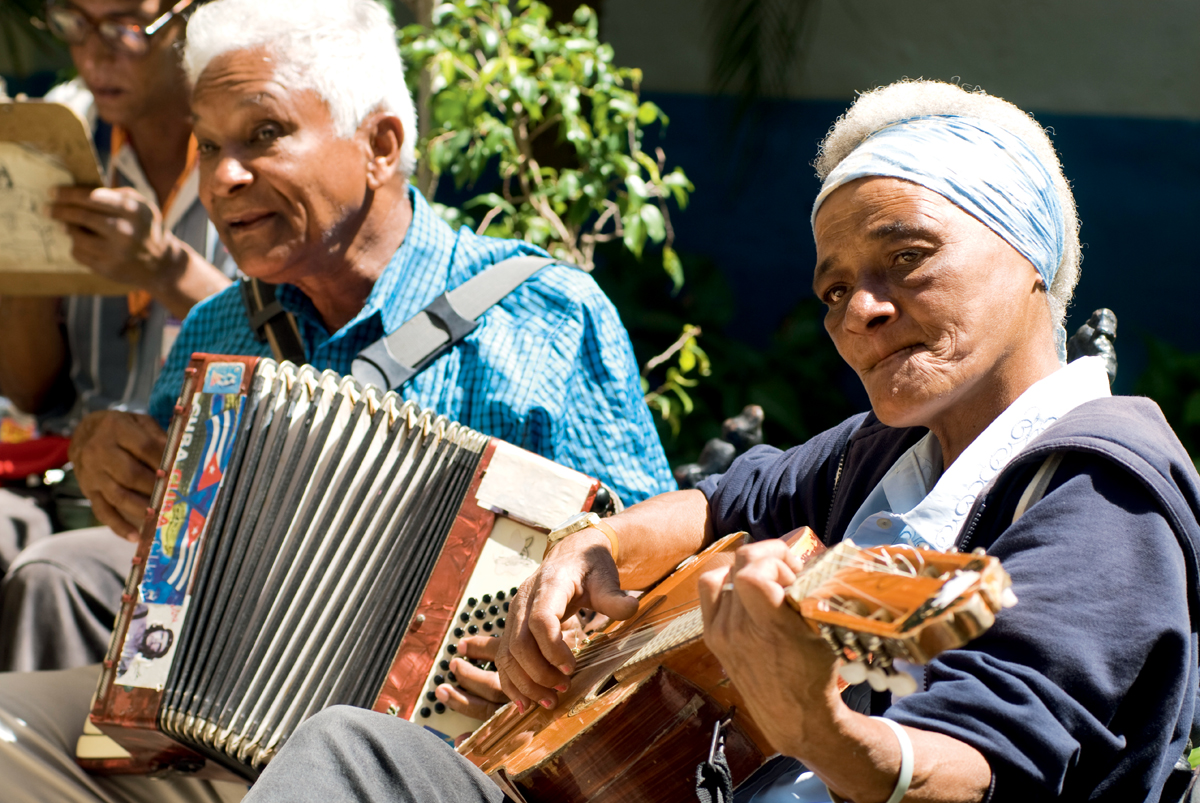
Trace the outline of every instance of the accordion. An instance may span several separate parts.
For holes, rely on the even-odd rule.
[[[254,779],[303,720],[325,707],[344,703],[408,718],[449,739],[480,724],[438,704],[432,690],[445,680],[457,640],[466,634],[501,632],[508,598],[537,565],[549,530],[574,513],[614,503],[598,481],[404,402],[398,397],[332,373],[258,358],[196,354],[192,358],[168,434],[163,460],[86,731],[77,748],[77,762],[97,773],[190,772],[202,777]]]

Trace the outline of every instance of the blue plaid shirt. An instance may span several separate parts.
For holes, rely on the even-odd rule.
[[[399,389],[400,396],[491,435],[603,480],[628,504],[676,488],[649,411],[642,398],[638,367],[626,332],[614,307],[589,275],[573,268],[553,264],[537,273],[483,315],[475,331]],[[529,243],[478,236],[465,227],[455,233],[413,189],[413,220],[402,244],[384,270],[357,317],[330,335],[311,301],[297,288],[287,284],[278,287],[277,298],[297,318],[309,363],[347,376],[358,352],[394,330],[444,292],[459,285],[497,261],[523,254],[545,255]],[[151,394],[150,412],[165,428],[182,384],[184,368],[193,352],[271,356],[269,345],[258,340],[249,326],[238,288],[233,286],[193,307]]]

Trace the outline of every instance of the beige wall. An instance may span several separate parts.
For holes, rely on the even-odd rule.
[[[855,0],[815,0],[806,27],[807,48],[787,88],[791,97],[849,100],[855,92],[903,77],[959,78],[1031,109],[1081,114],[1200,119],[1200,0]],[[619,63],[642,67],[647,90],[692,93],[707,93],[710,57],[707,6],[712,0],[604,0],[604,38],[613,43]]]

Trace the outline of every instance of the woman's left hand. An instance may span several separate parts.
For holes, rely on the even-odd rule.
[[[802,564],[781,540],[769,540],[739,547],[732,568],[709,571],[699,579],[699,593],[705,629],[705,643],[719,660],[748,706],[750,715],[779,752],[794,756],[803,751],[805,744],[833,725],[833,717],[843,709],[834,672],[837,659],[822,639],[816,635],[785,599],[785,589],[794,581]]]

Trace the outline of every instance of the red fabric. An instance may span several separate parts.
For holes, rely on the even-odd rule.
[[[0,480],[17,480],[33,474],[40,474],[50,469],[61,467],[68,462],[69,439],[61,436],[45,436],[37,439],[15,444],[0,444]]]

